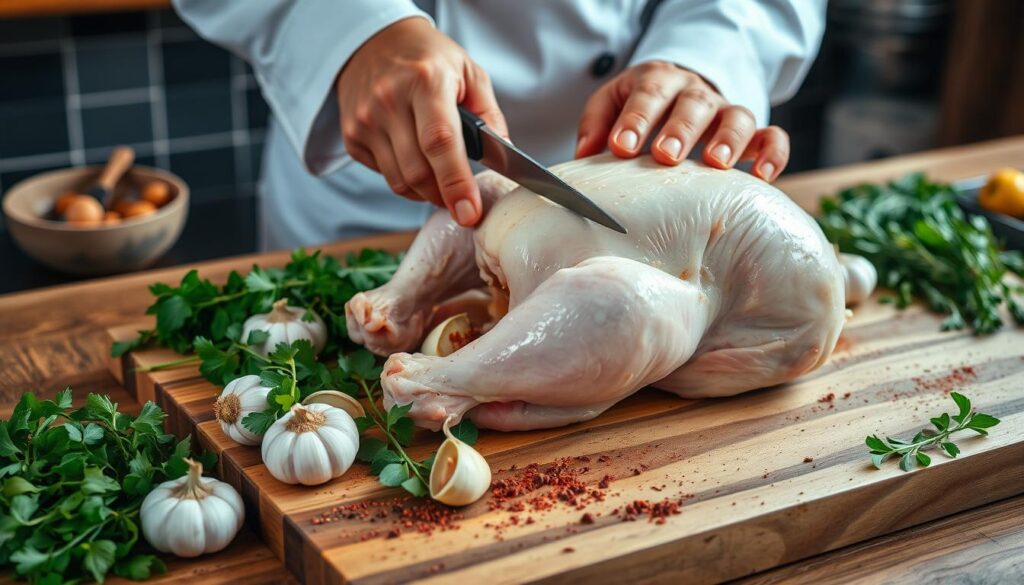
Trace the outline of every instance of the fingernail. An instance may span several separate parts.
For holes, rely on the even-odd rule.
[[[682,148],[682,144],[680,140],[674,137],[665,138],[661,143],[660,148],[673,159],[678,159],[680,156]]]
[[[775,170],[775,166],[770,162],[766,162],[759,166],[761,176],[764,180],[769,181],[773,178]]]
[[[622,148],[632,151],[638,146],[638,137],[637,133],[631,130],[623,130],[618,135],[616,141]]]
[[[456,201],[454,208],[456,219],[459,224],[465,226],[471,225],[472,222],[475,216],[475,209],[472,203],[466,199]]]
[[[730,160],[732,151],[728,145],[723,143],[714,147],[711,152],[711,157],[723,164],[728,164]]]

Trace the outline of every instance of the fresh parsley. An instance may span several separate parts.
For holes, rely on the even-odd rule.
[[[155,300],[146,312],[156,316],[155,329],[140,331],[136,339],[112,344],[111,355],[116,357],[133,350],[155,343],[183,354],[193,352],[196,337],[202,337],[221,350],[248,341],[240,339],[244,320],[254,314],[268,312],[276,299],[287,298],[291,306],[301,306],[314,311],[324,319],[331,339],[338,340],[348,339],[343,305],[358,292],[368,290],[387,282],[397,268],[401,257],[381,250],[365,249],[358,254],[349,253],[343,266],[338,260],[319,251],[309,254],[300,248],[292,253],[290,261],[283,269],[254,266],[246,276],[232,270],[224,286],[219,286],[201,277],[194,269],[184,276],[176,288],[160,282],[148,287]],[[336,353],[338,346],[330,343],[324,352]]]
[[[8,420],[0,422],[0,564],[35,583],[59,583],[93,579],[101,583],[109,572],[133,579],[144,579],[167,570],[160,558],[139,551],[139,509],[145,497],[158,483],[181,476],[188,469],[184,459],[190,456],[190,437],[180,441],[163,430],[164,413],[152,401],[145,404],[135,418],[118,410],[118,405],[102,394],[89,394],[83,407],[72,410],[72,391],[67,389],[58,393],[54,400],[40,400],[30,392],[23,395]],[[199,457],[207,469],[216,465],[214,455]]]
[[[979,216],[967,218],[956,202],[955,193],[949,185],[931,182],[918,172],[883,185],[864,184],[847,189],[822,200],[818,221],[827,237],[843,251],[864,256],[877,268],[881,285],[894,290],[896,296],[883,297],[883,302],[893,302],[900,308],[907,307],[915,296],[923,299],[931,310],[947,315],[942,329],[961,329],[969,325],[978,335],[994,332],[1004,324],[998,310],[1004,302],[1017,324],[1024,324],[1024,287],[1009,283],[1004,277],[1010,272],[1024,277],[1024,258],[1018,251],[1001,251],[986,219]]]
[[[917,465],[927,467],[931,462],[931,457],[922,451],[939,447],[949,458],[955,458],[961,451],[950,439],[950,435],[967,429],[982,435],[988,435],[987,429],[996,426],[1000,421],[995,416],[974,412],[969,398],[955,391],[951,395],[959,410],[958,414],[951,416],[947,413],[929,420],[936,429],[925,429],[919,432],[909,441],[888,437],[883,439],[875,435],[866,437],[865,442],[870,450],[872,462],[878,469],[888,458],[899,458],[899,466],[904,472],[909,471]]]

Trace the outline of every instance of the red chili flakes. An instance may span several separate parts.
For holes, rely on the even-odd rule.
[[[587,525],[594,524],[595,520],[594,516],[588,512],[583,514],[579,523]]]
[[[368,500],[335,507],[311,520],[312,524],[317,525],[334,522],[350,521],[357,525],[352,528],[359,530],[361,522],[374,524],[390,521],[391,527],[379,530],[364,530],[359,533],[359,540],[363,541],[383,535],[387,538],[397,538],[403,529],[414,530],[419,533],[430,534],[438,530],[444,531],[458,528],[457,522],[464,516],[451,508],[430,500],[421,500],[407,497],[384,500]]]
[[[631,503],[626,505],[621,512],[621,515],[617,509],[614,513],[620,516],[623,521],[635,521],[639,516],[648,515],[648,521],[658,524],[664,524],[668,516],[681,514],[681,507],[688,496],[685,496],[677,499],[671,499],[667,498],[658,502],[652,502],[648,500],[635,500]]]
[[[598,457],[597,461],[603,463],[605,463],[611,460],[611,457],[607,455],[602,455]]]
[[[958,389],[965,384],[975,380],[977,377],[976,369],[972,366],[967,365],[959,367],[953,368],[948,374],[936,377],[915,377],[911,379],[915,386],[914,390],[918,393],[922,392],[939,391],[947,394]],[[897,394],[896,398],[902,397]]]
[[[843,399],[848,399],[851,397],[852,393],[851,392],[847,392],[843,394]]]
[[[835,398],[835,394],[830,392],[830,393],[819,398],[818,401],[820,403],[825,403],[832,402]]]
[[[814,458],[809,456],[807,456],[803,459],[803,463],[810,463],[814,461]]]
[[[566,554],[575,552],[575,549],[572,547],[566,547],[562,549],[562,553],[566,553]]]

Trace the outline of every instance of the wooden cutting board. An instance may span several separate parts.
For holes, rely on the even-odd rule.
[[[132,369],[179,357],[165,350],[140,351],[110,362],[111,371],[141,400],[152,399],[168,412],[170,428],[179,434],[194,433],[203,446],[220,454],[220,476],[240,490],[268,545],[301,580],[311,583],[386,583],[416,579],[432,582],[583,582],[657,579],[693,583],[735,578],[1024,492],[1024,331],[1016,327],[982,339],[965,332],[939,332],[939,319],[916,306],[901,312],[871,300],[855,311],[830,362],[796,382],[727,399],[688,401],[651,390],[642,391],[592,421],[559,429],[518,433],[482,433],[477,447],[490,461],[496,481],[522,478],[531,463],[545,471],[556,461],[592,495],[585,506],[558,501],[546,511],[536,511],[538,491],[507,501],[494,511],[491,496],[462,510],[454,528],[424,534],[402,522],[390,505],[374,505],[401,495],[401,491],[382,487],[358,462],[345,476],[320,487],[287,486],[271,478],[260,461],[258,448],[237,446],[221,432],[210,410],[220,389],[200,378],[194,367],[144,374]],[[932,451],[933,466],[904,474],[892,461],[879,471],[871,466],[863,439],[872,433],[909,437],[940,412],[956,410],[947,393],[955,389],[970,396],[978,408],[1004,420],[987,438],[965,435],[957,441],[964,452],[954,461]],[[684,502],[678,513],[655,520],[650,514],[626,512],[635,501]],[[422,458],[440,443],[440,435],[420,430],[411,455]],[[109,330],[112,341],[130,338],[144,323]],[[364,504],[371,512],[351,513]],[[521,501],[522,511],[508,511]]]

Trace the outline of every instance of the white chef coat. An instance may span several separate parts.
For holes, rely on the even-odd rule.
[[[628,66],[654,60],[670,61],[698,73],[714,85],[728,101],[748,107],[762,126],[767,123],[770,104],[785,100],[796,91],[818,49],[824,26],[825,0],[418,0],[173,0],[177,11],[200,35],[231,50],[249,63],[273,114],[267,133],[260,190],[261,248],[273,249],[307,245],[384,231],[418,228],[433,209],[429,204],[410,201],[391,194],[383,177],[349,158],[341,141],[335,81],[346,61],[371,36],[396,21],[411,17],[424,17],[459,44],[490,75],[498,103],[506,117],[513,141],[547,165],[573,158],[577,125],[586,100],[599,86]],[[605,65],[613,57],[612,66],[602,73],[595,63],[603,56]]]

